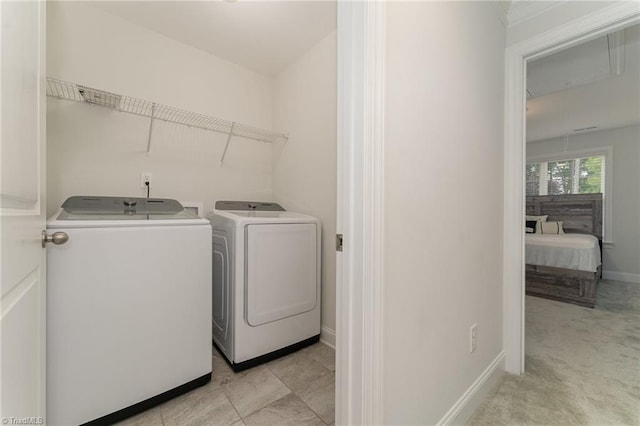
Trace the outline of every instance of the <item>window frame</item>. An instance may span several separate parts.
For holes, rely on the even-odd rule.
[[[526,157],[526,164],[537,163],[543,163],[553,161],[558,161],[597,156],[603,156],[605,169],[604,178],[603,211],[603,243],[609,244],[613,244],[613,153],[613,146],[608,146],[580,150],[566,151],[554,153],[534,155]]]

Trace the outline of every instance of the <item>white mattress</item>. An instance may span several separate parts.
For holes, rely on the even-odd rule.
[[[558,235],[540,234],[526,234],[525,243],[526,243],[525,258],[526,264],[546,266],[584,271],[595,272],[601,263],[600,250],[598,240],[595,236],[584,234],[562,234]]]

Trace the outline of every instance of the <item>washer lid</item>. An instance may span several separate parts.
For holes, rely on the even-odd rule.
[[[92,220],[108,218],[109,220],[156,219],[188,219],[196,217],[187,211],[183,207],[178,201],[171,199],[126,197],[84,196],[74,196],[67,199],[62,205],[62,211],[58,217],[59,220]]]

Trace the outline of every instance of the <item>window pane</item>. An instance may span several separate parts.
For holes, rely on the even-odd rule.
[[[596,156],[598,157],[583,158],[579,160],[579,193],[598,193],[603,192],[602,178],[603,176],[603,156]]]
[[[575,167],[575,160],[561,160],[563,161],[548,162],[548,195],[570,194],[575,193],[573,187]]]
[[[526,164],[526,196],[535,196],[539,195],[540,167],[540,163]]]

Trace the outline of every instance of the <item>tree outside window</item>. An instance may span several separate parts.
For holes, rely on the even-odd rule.
[[[527,164],[526,169],[526,192],[527,196],[538,195],[584,194],[593,193],[604,193],[604,156],[589,157]]]

